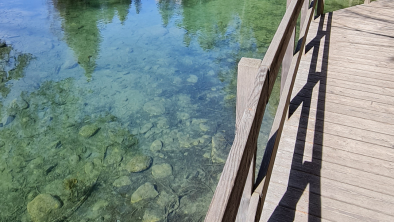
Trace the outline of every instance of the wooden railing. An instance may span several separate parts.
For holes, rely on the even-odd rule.
[[[275,34],[263,60],[242,58],[238,68],[236,135],[217,187],[205,219],[206,222],[213,222],[220,221],[224,222],[241,221],[259,221],[268,187],[275,158],[288,108],[296,74],[304,50],[306,38],[311,21],[314,17],[316,4],[317,6],[317,15],[322,15],[324,7],[323,0],[314,0],[310,4],[308,0],[292,0],[288,6],[285,14]],[[279,103],[265,152],[264,172],[260,174],[265,176],[255,184],[255,168],[257,141],[265,109],[281,66],[283,70],[288,70],[287,75],[282,74],[283,81]],[[294,33],[300,11],[302,12],[299,38],[295,55],[294,53]],[[287,62],[286,51],[291,53],[289,57],[291,62]]]

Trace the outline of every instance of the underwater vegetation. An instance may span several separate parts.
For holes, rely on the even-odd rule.
[[[23,77],[23,72],[26,67],[29,63],[32,58],[33,58],[31,54],[25,53],[19,53],[13,49],[11,45],[7,45],[6,42],[0,39],[0,93],[2,97],[6,97],[10,91],[10,87],[6,84],[11,80],[17,80]]]

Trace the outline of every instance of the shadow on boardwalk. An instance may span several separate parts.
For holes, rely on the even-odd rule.
[[[289,109],[289,117],[293,114],[296,109],[301,108],[302,110],[297,135],[297,139],[293,156],[287,189],[268,221],[279,221],[283,222],[292,221],[295,219],[296,206],[304,192],[309,192],[308,221],[321,221],[321,185],[320,176],[322,160],[322,146],[323,138],[326,89],[329,49],[332,18],[332,12],[320,17],[318,33],[314,39],[306,45],[306,52],[313,50],[312,58],[307,82],[291,102]],[[306,136],[307,134],[308,119],[311,114],[310,109],[312,94],[312,88],[319,87],[317,107],[318,112],[312,118],[316,120],[315,125],[312,161],[303,161]],[[318,62],[319,48],[323,48],[323,54],[322,65]],[[319,65],[321,65],[321,72],[317,71]],[[258,180],[264,177],[264,175],[259,175]],[[270,152],[266,150],[265,157]],[[327,27],[324,23],[327,18]],[[320,47],[321,42],[324,46]],[[264,170],[259,171],[264,172]]]

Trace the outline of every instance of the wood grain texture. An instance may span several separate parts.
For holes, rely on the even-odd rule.
[[[254,84],[255,79],[262,61],[263,60],[258,59],[248,58],[241,58],[241,59],[238,65],[237,88],[236,118],[236,130],[240,121],[247,105],[247,101],[251,93],[252,88],[250,86]],[[247,215],[250,201],[253,190],[255,170],[255,153],[254,157],[250,167],[244,190],[242,196],[239,208],[237,213],[236,222],[243,222],[247,220]]]
[[[293,0],[289,6],[282,20],[268,49],[257,74],[252,92],[248,100],[246,108],[241,120],[237,126],[237,132],[223,171],[206,216],[204,220],[208,222],[221,221],[230,222],[235,220],[238,210],[245,184],[257,143],[257,139],[266,105],[268,101],[289,41],[304,0]]]
[[[325,14],[321,20],[315,19],[312,23],[307,39],[306,53],[300,64],[291,97],[288,118],[285,122],[264,205],[260,221],[394,221],[394,135],[393,121],[394,111],[394,77],[393,73],[394,49],[394,22],[392,22],[394,13],[394,1],[378,0],[366,5],[353,7]]]

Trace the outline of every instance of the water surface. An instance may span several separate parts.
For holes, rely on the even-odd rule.
[[[0,221],[200,221],[204,218],[234,137],[237,62],[241,57],[262,58],[284,13],[285,0],[204,0],[168,1],[136,0],[52,0],[10,1],[0,0],[0,157]],[[266,141],[277,102],[278,90],[276,86],[261,130],[260,143]]]

